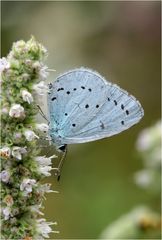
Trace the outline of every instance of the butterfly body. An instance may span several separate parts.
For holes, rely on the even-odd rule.
[[[87,68],[78,68],[70,71],[57,77],[56,81],[49,85],[48,103],[50,122],[50,128],[49,133],[56,147],[59,148],[67,144],[88,142],[107,137],[117,134],[127,129],[137,123],[144,116],[144,112],[139,102],[133,96],[128,94],[127,92],[116,85],[107,81],[99,74]]]

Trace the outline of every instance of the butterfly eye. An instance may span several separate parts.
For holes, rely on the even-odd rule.
[[[126,109],[126,114],[129,115],[129,111],[127,110]]]
[[[90,92],[93,90],[90,88],[87,90]]]
[[[115,99],[114,101],[115,105],[117,105],[117,101]]]
[[[49,83],[48,85],[49,89],[52,89],[52,83]]]
[[[124,106],[125,105],[121,104],[121,109],[124,110]]]
[[[121,124],[124,125],[124,121],[121,121]]]

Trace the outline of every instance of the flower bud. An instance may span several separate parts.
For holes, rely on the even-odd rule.
[[[0,149],[0,156],[3,158],[7,158],[5,159],[9,158],[9,157],[11,153],[11,151],[9,147],[2,147],[4,148]]]
[[[5,170],[3,170],[0,174],[0,178],[2,182],[8,183],[10,178],[10,174],[9,171]]]

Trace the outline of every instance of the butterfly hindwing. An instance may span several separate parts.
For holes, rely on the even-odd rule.
[[[62,143],[78,143],[91,141],[110,136],[125,130],[138,122],[143,117],[143,110],[139,102],[132,96],[117,86],[107,81],[97,73],[85,68],[80,68],[69,72],[62,75],[54,82],[49,101],[50,116],[53,116],[51,121],[55,121],[57,126],[60,130],[61,139]],[[53,101],[51,99],[53,98],[57,98]]]

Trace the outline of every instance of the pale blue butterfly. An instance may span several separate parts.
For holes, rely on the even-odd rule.
[[[140,121],[144,114],[142,106],[136,98],[129,94],[118,86],[107,81],[98,73],[89,69],[81,67],[82,68],[71,70],[57,77],[57,78],[53,83],[49,84],[48,103],[50,122],[50,129],[49,133],[53,142],[58,149],[63,150],[67,144],[72,144],[89,142],[111,136],[119,133],[129,128]]]

